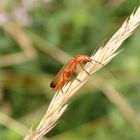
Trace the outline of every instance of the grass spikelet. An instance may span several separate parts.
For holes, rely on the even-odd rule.
[[[80,82],[75,79],[74,81],[70,82],[66,85],[63,86],[63,91],[66,93],[62,93],[62,91],[61,90],[55,94],[48,108],[46,113],[38,126],[34,131],[27,133],[28,137],[29,138],[25,137],[25,140],[38,140],[40,139],[52,129],[56,124],[60,118],[67,108],[68,106],[68,101],[84,83],[88,80],[89,76],[83,70],[78,74],[77,78],[81,80],[81,82]],[[130,16],[130,17],[126,19],[122,26],[120,28],[112,37],[107,43],[104,47],[100,48],[99,49],[92,57],[95,60],[103,64],[103,65],[100,64],[95,62],[86,64],[85,69],[92,74],[107,64],[118,54],[117,50],[121,45],[133,32],[140,23],[140,7],[138,7]]]

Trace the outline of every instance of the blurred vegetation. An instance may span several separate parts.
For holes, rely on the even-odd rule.
[[[90,55],[108,40],[122,24],[126,17],[130,15],[133,10],[140,5],[140,1],[136,0],[79,0],[20,0],[8,1],[1,0],[0,5],[0,83],[0,140],[20,140],[31,126],[35,127],[43,116],[47,107],[53,96],[49,87],[49,84],[52,78],[68,59],[70,55],[83,54]],[[58,124],[49,134],[50,139],[55,140],[72,140],[70,139],[79,140],[83,139],[90,140],[116,140],[120,139],[127,140],[139,140],[140,136],[140,129],[135,128],[133,122],[140,126],[139,124],[140,118],[140,82],[139,78],[140,68],[139,62],[140,58],[140,31],[138,28],[133,35],[122,45],[123,50],[108,66],[118,78],[115,78],[108,73],[105,69],[100,70],[94,78],[98,77],[107,84],[112,86],[116,89],[120,96],[123,96],[125,100],[135,113],[135,119],[130,121],[129,119],[120,110],[106,95],[102,84],[97,88],[96,83],[98,78],[90,81],[90,88],[88,82],[71,101],[69,108],[63,116]]]

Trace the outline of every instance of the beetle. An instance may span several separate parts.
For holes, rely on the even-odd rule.
[[[73,57],[62,67],[62,68],[57,74],[52,81],[51,80],[50,87],[51,87],[53,92],[54,92],[60,89],[61,87],[62,89],[62,86],[70,80],[75,73],[76,68],[78,64],[79,64],[84,71],[89,75],[91,74],[85,70],[82,63],[84,62],[88,62],[95,61],[90,57],[92,56],[84,55],[77,55]]]

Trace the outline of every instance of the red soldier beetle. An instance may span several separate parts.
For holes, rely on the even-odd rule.
[[[89,75],[91,74],[85,70],[82,63],[85,62],[89,62],[93,61],[98,63],[104,66],[104,65],[99,62],[92,59],[91,56],[83,55],[76,55],[76,56],[70,59],[63,67],[54,78],[50,84],[50,88],[51,87],[53,92],[54,92],[60,89],[60,87],[61,89],[63,85],[69,81],[74,74],[77,66],[79,64],[84,71]],[[79,81],[81,80],[76,79]]]

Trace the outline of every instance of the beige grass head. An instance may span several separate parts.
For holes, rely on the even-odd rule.
[[[88,80],[89,76],[83,70],[78,74],[77,78],[81,80],[81,82],[80,82],[76,80],[70,82],[66,85],[63,86],[63,91],[66,93],[62,93],[61,90],[56,93],[53,98],[49,106],[47,111],[37,128],[33,131],[28,133],[24,140],[28,140],[30,139],[34,140],[38,140],[40,139],[52,129],[56,124],[60,118],[67,108],[68,106],[68,101],[84,83]],[[85,69],[92,74],[101,68],[105,65],[109,63],[118,53],[116,51],[127,38],[132,34],[135,29],[140,23],[140,7],[138,7],[138,9],[133,12],[130,17],[126,19],[122,26],[120,28],[112,37],[107,43],[104,47],[99,48],[99,50],[94,54],[91,57],[95,60],[103,64],[104,65],[100,65],[100,64],[95,62],[86,64]]]

